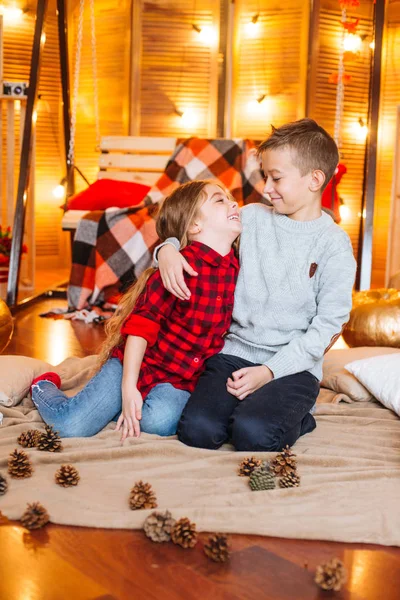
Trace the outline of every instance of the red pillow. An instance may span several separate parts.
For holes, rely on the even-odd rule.
[[[102,179],[96,181],[86,189],[70,198],[67,202],[67,210],[104,210],[110,207],[124,208],[136,205],[140,203],[151,189],[150,186],[135,182],[129,182],[107,179]]]

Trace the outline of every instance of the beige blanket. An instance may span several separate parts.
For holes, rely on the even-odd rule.
[[[0,430],[0,472],[8,478],[9,490],[0,500],[0,510],[11,519],[19,519],[28,502],[39,501],[48,509],[52,521],[63,524],[115,528],[140,528],[150,511],[130,511],[128,501],[130,488],[141,479],[152,484],[157,496],[159,510],[169,509],[175,518],[186,516],[195,521],[199,530],[258,534],[282,537],[400,545],[400,418],[373,402],[346,404],[319,404],[316,411],[317,429],[299,440],[295,446],[301,483],[300,488],[252,492],[248,486],[248,479],[237,476],[238,463],[247,454],[234,452],[229,445],[218,451],[199,450],[184,446],[174,438],[161,438],[144,434],[138,439],[128,439],[122,447],[112,424],[93,438],[63,440],[64,448],[58,455],[27,449],[34,466],[33,477],[23,480],[13,480],[7,474],[7,456],[17,445],[17,435],[29,428],[45,429],[38,413],[28,398],[21,405],[11,408],[0,408],[5,420]],[[54,474],[60,464],[71,463],[79,469],[81,480],[77,487],[64,489],[54,483]],[[78,376],[67,384],[75,389],[86,377]],[[259,458],[272,458],[272,454],[258,453]]]

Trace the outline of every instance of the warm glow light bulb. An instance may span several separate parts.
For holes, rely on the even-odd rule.
[[[360,51],[362,44],[362,40],[360,36],[353,34],[351,34],[347,33],[344,38],[343,46],[344,50],[348,52],[352,52],[356,53],[356,52]]]
[[[247,104],[247,108],[250,113],[254,113],[254,112],[259,110],[260,105],[255,99],[250,101]]]
[[[372,50],[376,49],[375,48],[375,42],[374,40],[369,44],[369,48]]]
[[[217,40],[216,28],[209,26],[201,26],[199,31],[198,32],[198,37],[201,42],[207,45],[211,46],[215,44]]]
[[[41,44],[44,45],[46,41],[46,34],[43,32],[41,36]]]
[[[260,27],[260,25],[258,19],[257,21],[251,20],[251,21],[245,24],[245,30],[246,34],[250,37],[256,37],[259,31]]]
[[[37,111],[35,110],[34,112],[33,110],[32,119],[33,124],[36,124],[37,120]]]
[[[342,204],[339,206],[339,210],[340,216],[343,221],[347,221],[350,219],[351,215],[351,211],[348,205],[344,204]]]
[[[0,13],[3,17],[5,24],[15,24],[19,22],[23,15],[23,10],[15,6],[8,6],[0,5]]]
[[[54,188],[52,192],[53,196],[57,199],[63,199],[65,195],[65,188],[63,185],[59,184]]]
[[[366,139],[368,135],[369,130],[367,125],[364,123],[362,119],[359,119],[358,121],[353,124],[353,133],[357,141],[361,142],[365,142]]]
[[[181,122],[184,127],[192,129],[196,127],[198,122],[198,115],[195,110],[191,108],[187,108],[182,111],[181,120]]]

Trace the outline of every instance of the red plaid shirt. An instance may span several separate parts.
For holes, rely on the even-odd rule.
[[[199,242],[192,242],[190,246],[183,248],[182,254],[193,268],[199,273],[197,277],[186,277],[186,282],[191,292],[190,300],[183,301],[170,294],[163,286],[158,270],[149,279],[145,289],[139,298],[134,309],[123,325],[121,333],[125,336],[132,335],[144,338],[148,343],[141,367],[138,383],[138,388],[145,398],[155,385],[168,382],[177,388],[192,392],[208,358],[220,351],[223,345],[223,337],[230,325],[233,307],[235,286],[239,268],[238,262],[232,250],[227,256],[223,257],[211,248]],[[123,360],[123,347],[117,347],[111,355]]]

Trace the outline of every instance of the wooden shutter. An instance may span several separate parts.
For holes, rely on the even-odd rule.
[[[52,190],[58,183],[63,174],[59,120],[60,98],[59,57],[55,0],[50,0],[45,28],[46,38],[44,49],[39,87],[39,99],[37,103],[36,143],[35,193],[35,221],[36,255],[43,258],[47,266],[61,264],[65,259],[61,231],[61,222],[62,212],[58,206],[62,203],[53,197]],[[30,65],[35,19],[36,3],[30,3],[27,11],[18,22],[12,25],[6,22],[4,26],[4,80],[29,82]],[[14,197],[17,192],[17,178],[19,167],[19,152],[15,161],[15,180]],[[3,139],[8,133],[3,130]]]
[[[180,137],[188,137],[194,135],[201,137],[215,137],[216,131],[218,76],[218,55],[219,1],[205,0],[155,0],[151,2],[143,1],[134,21],[134,35],[141,35],[140,53],[136,53],[132,59],[136,61],[139,74],[132,95],[133,112],[137,121],[132,123],[132,131],[142,135]],[[209,28],[212,37],[207,41],[202,41],[201,35],[193,29],[193,25],[202,28]],[[183,118],[176,114],[175,110],[185,113]]]
[[[267,0],[251,1],[239,0],[235,6],[234,106],[233,129],[233,136],[263,139],[270,133],[270,124],[278,125],[301,118],[305,115],[305,101],[309,4],[302,0],[288,0],[281,2]],[[259,17],[253,32],[249,32],[250,24],[255,14]],[[263,102],[256,102],[265,95]]]
[[[361,36],[366,36],[359,53],[347,57],[345,64],[345,71],[352,79],[345,85],[342,130],[341,160],[346,166],[348,171],[343,177],[338,188],[339,194],[350,211],[348,218],[342,220],[341,225],[350,235],[356,257],[357,256],[361,205],[365,149],[365,140],[360,135],[359,118],[367,125],[371,50],[369,46],[372,40],[373,25],[372,21],[373,7],[372,0],[361,0],[360,7],[352,12],[348,10],[348,19],[352,21],[359,17],[360,21],[356,33]],[[319,49],[315,66],[315,89],[310,90],[311,102],[311,117],[315,118],[333,136],[336,104],[336,84],[328,82],[331,73],[337,73],[342,32],[340,2],[321,0],[319,20]]]
[[[97,78],[101,135],[127,135],[129,116],[129,88],[131,5],[131,0],[95,0],[95,19],[97,43]],[[96,179],[98,171],[99,152],[96,146],[96,138],[91,36],[89,3],[86,1],[79,87],[75,152],[75,163],[92,183]],[[73,76],[75,65],[76,39],[79,8],[79,2],[74,2],[69,15],[70,37],[70,71],[71,93],[73,88]],[[76,177],[77,190],[86,187],[78,175]]]
[[[385,278],[388,237],[391,211],[391,194],[394,164],[394,152],[396,144],[396,121],[397,107],[400,103],[400,5],[393,0],[387,5],[387,23],[384,42],[381,97],[380,124],[378,134],[378,161],[373,240],[373,280],[374,286],[382,286],[386,283]]]

